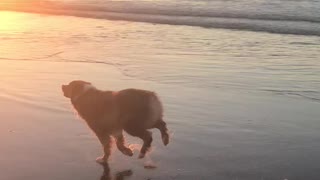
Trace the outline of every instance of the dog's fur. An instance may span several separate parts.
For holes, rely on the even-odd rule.
[[[81,117],[86,121],[89,126],[97,136],[104,148],[104,156],[96,160],[100,163],[107,163],[108,158],[110,155],[110,139],[112,135],[116,140],[116,144],[119,150],[125,155],[132,156],[133,154],[132,150],[126,147],[122,131],[124,130],[129,134],[141,138],[144,142],[140,152],[139,158],[143,158],[146,152],[150,149],[152,141],[152,134],[148,129],[156,128],[160,130],[164,145],[169,144],[169,136],[166,124],[163,120],[163,110],[162,105],[156,94],[150,91],[135,89],[127,89],[119,91],[101,91],[94,87],[91,83],[79,80],[70,82],[68,85],[62,85],[62,90],[65,97],[70,98],[73,106]]]

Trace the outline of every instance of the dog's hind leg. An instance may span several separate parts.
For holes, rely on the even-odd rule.
[[[137,137],[140,137],[144,142],[142,147],[140,151],[139,158],[144,158],[145,155],[147,151],[149,151],[151,146],[152,140],[153,142],[152,133],[150,131],[146,130],[142,131],[137,134]]]
[[[144,158],[145,155],[147,151],[149,151],[153,139],[152,138],[152,133],[150,131],[143,129],[128,128],[124,130],[128,133],[133,136],[141,138],[143,141],[144,142],[142,147],[140,151],[139,158]]]
[[[117,148],[125,155],[129,156],[133,156],[133,153],[131,149],[126,146],[125,145],[125,140],[123,135],[122,130],[118,130],[120,131],[115,131],[117,132],[113,133],[114,138],[115,136]]]
[[[104,154],[102,157],[98,157],[95,161],[101,164],[107,164],[108,162],[109,157],[111,152],[111,137],[108,135],[104,135],[106,136],[98,136],[98,138],[102,145],[103,146]]]
[[[155,124],[155,128],[159,129],[160,130],[163,143],[165,146],[168,145],[169,141],[169,136],[167,127],[165,122],[162,119],[160,120]]]

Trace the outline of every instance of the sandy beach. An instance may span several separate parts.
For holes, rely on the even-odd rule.
[[[101,89],[118,90],[131,87],[147,89],[157,92],[164,104],[166,120],[172,136],[168,147],[163,146],[158,131],[154,131],[153,151],[143,160],[138,160],[138,150],[132,158],[121,155],[115,148],[110,161],[110,176],[116,178],[120,172],[133,174],[123,179],[152,180],[275,180],[298,180],[302,179],[315,180],[320,176],[318,162],[320,158],[318,151],[320,147],[319,119],[320,115],[319,74],[320,64],[315,57],[319,57],[319,46],[320,38],[316,36],[299,36],[181,26],[159,25],[144,23],[83,18],[6,12],[0,12],[0,17],[5,17],[6,26],[0,26],[0,112],[1,116],[0,135],[0,180],[68,180],[72,179],[83,180],[108,179],[102,167],[94,159],[103,153],[96,137],[75,114],[68,99],[64,98],[60,88],[61,84],[77,79],[88,80]],[[141,144],[139,139],[126,136],[128,144]],[[156,165],[156,169],[145,169],[144,165],[149,164]],[[65,23],[70,25],[62,28]]]

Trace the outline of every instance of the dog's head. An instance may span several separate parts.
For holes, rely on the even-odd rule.
[[[62,85],[62,90],[64,94],[64,96],[71,99],[77,97],[81,96],[81,94],[82,94],[88,90],[89,88],[94,87],[91,84],[91,83],[85,81],[79,80],[74,80],[76,81],[72,81],[67,85]]]

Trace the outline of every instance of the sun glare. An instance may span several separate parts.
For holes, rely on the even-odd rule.
[[[0,33],[2,32],[14,30],[15,29],[21,27],[19,24],[19,15],[16,13],[12,12],[0,11]]]
[[[0,0],[0,33],[6,31],[11,31],[18,28],[20,29],[24,26],[22,14],[14,12],[15,11],[19,11],[23,12],[34,9],[40,9],[39,6],[43,1],[41,0]]]
[[[12,27],[13,22],[15,18],[14,19],[13,13],[9,12],[0,12],[0,31],[2,31],[8,29],[11,25]]]

